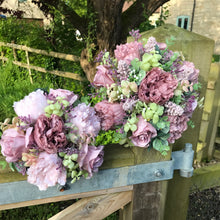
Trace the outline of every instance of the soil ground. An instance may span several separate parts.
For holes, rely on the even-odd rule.
[[[212,188],[201,191],[197,191],[190,194],[189,199],[189,206],[187,220],[220,220],[220,186],[218,187]]]

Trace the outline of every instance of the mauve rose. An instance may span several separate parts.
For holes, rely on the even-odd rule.
[[[136,58],[141,59],[140,56],[143,51],[144,51],[142,43],[135,41],[134,42],[118,45],[117,45],[115,50],[114,52],[115,56],[118,61],[120,60],[124,60],[129,66],[131,62],[131,61]]]
[[[103,161],[104,152],[103,150],[104,146],[100,146],[96,147],[94,146],[90,146],[86,143],[84,143],[83,145],[82,143],[82,148],[81,148],[79,153],[77,162],[79,163],[79,167],[82,169],[87,171],[89,175],[88,178],[91,178],[93,173],[94,172],[98,172],[98,168],[102,165]]]
[[[27,172],[28,177],[27,180],[28,182],[37,186],[38,186],[39,190],[46,190],[46,189],[51,186],[55,186],[58,182],[60,185],[65,185],[67,176],[66,174],[66,170],[62,167],[62,162],[61,158],[58,157],[57,154],[49,154],[46,152],[41,152],[38,157],[37,162],[31,165]]]
[[[110,85],[114,83],[114,81],[110,73],[108,66],[100,65],[101,66],[97,66],[97,71],[93,81],[94,85],[98,87],[102,86],[107,88],[107,86],[112,86]]]
[[[6,157],[6,161],[9,163],[11,162],[15,162],[22,158],[22,153],[25,152],[26,152],[25,143],[25,135],[22,131],[15,128],[10,128],[12,129],[8,129],[3,132],[0,142],[1,147],[1,151],[2,155]]]
[[[58,148],[62,148],[63,147],[67,144],[67,140],[65,135],[64,132],[64,123],[61,117],[57,116],[58,115],[53,115],[49,118],[44,115],[41,115],[36,122],[34,129],[34,139],[36,143],[40,150],[45,151],[50,154],[57,153]]]
[[[148,122],[146,122],[142,116],[138,116],[139,120],[137,126],[137,130],[133,132],[132,131],[132,136],[130,138],[132,142],[135,146],[142,147],[148,147],[151,140],[153,138],[157,136],[157,132],[155,128]]]
[[[43,91],[39,89],[36,91],[31,93],[27,96],[23,97],[25,98],[17,102],[14,102],[13,106],[15,111],[18,116],[26,117],[30,117],[31,121],[34,122],[36,121],[39,116],[45,112],[44,110],[47,105],[48,105],[46,96],[45,96]]]
[[[101,102],[100,102],[95,105],[95,109],[97,113],[97,114],[101,119],[101,125],[102,129],[106,131],[112,128],[116,125],[119,125],[123,123],[123,118],[124,120],[125,113],[122,106],[123,106],[122,104],[118,103],[111,103],[105,100]]]
[[[61,97],[63,98],[70,103],[71,106],[78,98],[79,97],[72,92],[71,91],[62,89],[58,89],[54,90],[55,89],[50,89],[49,94],[50,95],[51,95],[55,97]]]
[[[178,85],[178,81],[176,80],[172,74],[168,73],[157,67],[153,68],[152,69],[152,70],[148,72],[144,79],[142,81],[140,85],[138,95],[140,100],[147,103],[152,102],[162,105],[168,101],[169,99],[173,97],[174,93],[174,91]]]

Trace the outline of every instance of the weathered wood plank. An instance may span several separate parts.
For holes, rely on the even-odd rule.
[[[191,179],[192,180],[191,187],[191,191],[203,190],[218,186],[220,185],[220,163],[217,163],[215,164],[198,168],[194,170],[194,174]]]
[[[129,192],[123,192],[105,195],[98,196],[94,197],[86,198],[80,200],[64,210],[52,217],[48,220],[64,220],[83,219],[87,219],[91,220],[92,219],[99,220],[103,219],[119,209],[127,204],[131,201],[132,195],[132,191],[127,191]]]
[[[0,46],[4,46],[9,47],[16,49],[24,50],[25,51],[32,52],[38,54],[49,56],[50,56],[71,61],[79,61],[80,58],[74,55],[70,54],[66,54],[52,51],[48,52],[44,50],[36,49],[28,47],[23,45],[19,45],[12,43],[8,43],[0,42]]]
[[[12,61],[15,65],[29,69],[32,69],[40,72],[53,74],[56,75],[64,77],[73,79],[81,81],[86,81],[86,78],[80,76],[79,74],[75,73],[61,71],[55,70],[47,70],[44,68],[31,65],[30,65],[23,63],[22,63],[18,61]],[[5,57],[0,57],[1,60],[6,61],[9,59]]]
[[[101,195],[113,193],[122,192],[132,191],[133,190],[133,186],[132,185],[130,186],[119,187],[102,190],[99,190],[95,191],[78,193],[61,195],[59,196],[52,197],[40,199],[27,201],[17,203],[13,203],[2,205],[0,205],[0,210],[12,209],[22,207],[36,205],[54,202],[71,200],[74,199],[83,198]]]

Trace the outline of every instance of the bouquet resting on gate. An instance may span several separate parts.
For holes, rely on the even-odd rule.
[[[0,125],[3,132],[0,142],[2,154],[11,167],[27,177],[28,182],[37,186],[41,190],[45,190],[49,187],[57,184],[65,185],[68,177],[73,183],[82,177],[91,178],[103,163],[104,157],[104,147],[110,144],[120,144],[126,147],[152,148],[165,156],[170,149],[169,144],[180,138],[189,125],[193,126],[191,119],[193,112],[199,104],[199,93],[200,85],[198,81],[199,71],[192,62],[186,61],[181,52],[174,52],[168,49],[169,42],[165,43],[160,43],[153,37],[139,41],[140,34],[136,31],[132,31],[131,35],[135,38],[134,42],[117,45],[113,57],[106,51],[100,53],[96,59],[99,63],[92,87],[93,92],[86,97],[80,97],[71,91],[63,89],[51,89],[46,92],[40,89],[32,92],[19,101],[14,102],[13,106],[17,116],[11,122],[8,118]]]

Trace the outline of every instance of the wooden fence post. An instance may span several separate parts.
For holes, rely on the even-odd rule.
[[[25,51],[26,55],[27,62],[28,68],[29,76],[31,84],[33,84],[33,79],[31,73],[30,64],[29,60],[28,51],[27,50]]]
[[[165,202],[167,187],[167,181],[159,181],[157,182],[152,182],[134,185],[133,188],[133,193],[132,202],[122,209],[120,211],[120,220],[163,220],[164,213],[165,207]]]

